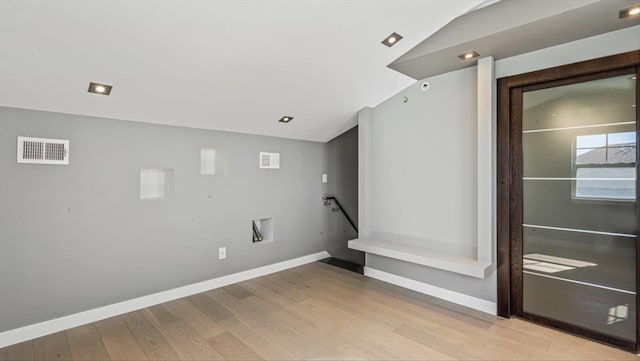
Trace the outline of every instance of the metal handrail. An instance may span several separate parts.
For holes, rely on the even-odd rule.
[[[350,224],[356,232],[358,232],[358,228],[346,212],[339,202],[336,197],[332,196],[327,196],[329,197],[322,197],[325,202],[333,200],[338,206]]]

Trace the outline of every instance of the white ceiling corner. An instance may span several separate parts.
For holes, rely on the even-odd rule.
[[[2,0],[0,4],[0,105],[65,113],[319,141],[328,141],[353,124],[355,114],[364,106],[374,106],[414,82],[411,78],[390,69],[386,66],[456,17],[488,2],[484,0],[356,0],[348,1],[326,0],[224,0],[210,1],[98,0],[94,1]],[[90,81],[112,84],[114,89],[109,97],[86,93]],[[394,31],[404,36],[403,40],[390,49],[380,41]],[[276,121],[286,114],[296,118],[286,125]]]

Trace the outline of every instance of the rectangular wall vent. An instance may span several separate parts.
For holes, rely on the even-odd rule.
[[[69,165],[69,140],[63,140],[28,137],[18,137],[17,146],[17,163],[38,164],[44,164]]]
[[[261,152],[260,155],[260,168],[269,169],[279,169],[280,167],[280,154],[278,153],[271,153]]]

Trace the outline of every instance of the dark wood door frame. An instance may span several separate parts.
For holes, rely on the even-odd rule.
[[[498,315],[508,318],[514,316],[523,317],[522,310],[522,151],[521,145],[522,123],[522,90],[530,90],[540,87],[557,86],[606,77],[629,71],[634,68],[637,75],[640,69],[640,50],[625,53],[498,79],[497,84],[497,252],[497,303]],[[616,341],[585,332],[556,322],[555,326],[593,338],[598,338],[636,352],[640,351],[640,299],[636,294],[636,333],[637,339],[635,344]],[[640,132],[640,78],[636,83],[636,128]],[[636,273],[640,276],[640,239],[636,237]],[[640,177],[636,180],[636,199],[640,200]],[[640,147],[637,147],[636,169],[640,169]],[[636,290],[640,292],[640,277],[636,277]],[[636,235],[640,235],[640,219],[636,224]],[[640,202],[637,201],[637,214],[640,215]]]

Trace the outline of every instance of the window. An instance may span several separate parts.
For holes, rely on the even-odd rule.
[[[575,183],[574,188],[574,198],[613,200],[635,200],[636,156],[637,141],[635,132],[618,132],[611,133],[584,135],[577,136],[575,141],[574,170]]]

